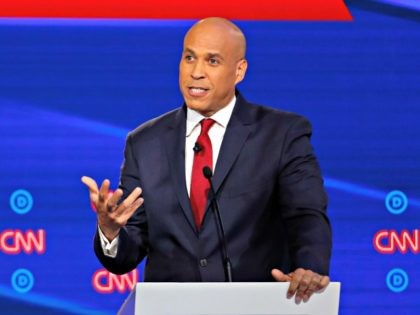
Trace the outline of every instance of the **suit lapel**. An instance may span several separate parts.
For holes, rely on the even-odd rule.
[[[178,198],[183,212],[193,231],[197,234],[185,180],[185,145],[186,123],[186,109],[185,106],[175,113],[173,124],[170,124],[167,131],[162,139],[166,152],[168,162],[170,166],[171,177],[173,186]],[[213,183],[216,195],[221,186],[237,158],[251,131],[250,125],[252,124],[251,105],[245,101],[239,93],[237,93],[237,101],[230,120],[227,127],[219,154],[213,178]],[[209,201],[207,205],[207,211],[209,206]]]
[[[213,179],[213,183],[216,194],[217,193],[239,154],[246,141],[251,130],[250,126],[251,122],[250,112],[249,109],[250,105],[244,100],[240,94],[237,94],[237,101],[233,112],[225,133],[224,137],[217,161],[217,162]]]
[[[162,140],[166,149],[167,160],[170,166],[171,177],[172,179],[172,184],[179,200],[183,212],[192,229],[196,231],[194,220],[190,204],[190,201],[186,187],[185,174],[185,145],[186,123],[186,117],[185,106],[177,111],[173,124],[170,125]]]

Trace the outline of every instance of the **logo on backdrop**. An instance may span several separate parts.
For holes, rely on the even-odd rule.
[[[381,229],[374,234],[373,239],[373,246],[376,251],[381,254],[388,255],[398,252],[401,254],[405,254],[409,253],[418,254],[420,251],[420,230],[418,229],[411,230],[404,229],[400,231],[393,229]],[[385,199],[385,206],[389,213],[393,215],[400,215],[404,213],[408,206],[408,197],[401,191],[395,190],[388,193]],[[386,285],[392,292],[399,293],[405,291],[409,284],[409,277],[406,271],[400,268],[394,268],[387,273],[386,280]]]
[[[4,230],[0,231],[0,252],[7,255],[17,255],[21,254],[32,255],[32,254],[43,255],[46,250],[46,233],[45,229],[31,229],[23,230],[15,228],[9,228]],[[31,193],[24,189],[19,189],[10,194],[9,204],[12,211],[16,214],[20,216],[26,215],[33,209],[34,201]],[[30,270],[22,268],[18,268],[11,274],[10,281],[12,288],[19,293],[25,293],[30,291],[33,287],[35,283],[35,278],[33,274]]]
[[[7,229],[0,232],[0,250],[5,254],[11,255],[15,255],[23,253],[28,254],[36,253],[40,255],[44,254],[46,250],[46,232],[43,228],[36,231],[29,229],[25,231],[18,229]]]
[[[409,281],[407,273],[402,269],[398,268],[395,268],[388,272],[386,279],[386,283],[389,289],[392,291],[397,293],[402,292],[407,288]]]
[[[29,270],[21,268],[22,269],[17,269],[12,275],[11,280],[11,284],[12,286],[15,290],[16,291],[20,293],[24,293],[29,292],[32,288],[34,284],[34,277],[32,273]]]
[[[396,190],[395,191],[391,191],[386,197],[385,201],[385,205],[388,211],[392,214],[399,215],[397,214],[402,214],[407,208],[408,204],[408,200],[406,196],[403,192]]]
[[[92,277],[92,285],[96,292],[103,294],[109,294],[117,292],[121,293],[130,292],[134,287],[138,281],[139,277],[139,274],[137,269],[123,275],[116,275],[109,272],[105,269],[101,268],[94,273]]]
[[[25,214],[29,212],[32,208],[33,204],[33,200],[32,196],[29,191],[22,189],[20,189],[13,192],[10,198],[10,206],[13,211],[18,214]]]

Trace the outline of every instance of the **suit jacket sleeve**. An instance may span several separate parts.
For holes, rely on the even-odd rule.
[[[279,179],[278,201],[282,210],[282,215],[284,219],[292,270],[299,268],[309,269],[324,275],[329,275],[329,264],[331,253],[331,230],[329,221],[326,215],[327,198],[320,169],[310,143],[311,131],[310,123],[305,118],[298,116],[290,126],[287,131],[283,148]]]
[[[123,274],[135,269],[142,259],[146,256],[148,243],[147,234],[147,222],[144,208],[142,205],[134,214],[120,231],[117,255],[114,259],[104,255],[100,242],[98,231],[96,233],[94,243],[94,249],[97,256],[106,269],[115,274]],[[121,171],[121,179],[119,187],[123,190],[123,195],[121,202],[132,192],[135,187],[142,187],[140,178],[138,176],[138,168],[136,160],[132,153],[132,141],[130,135],[127,138],[124,154],[124,160]]]

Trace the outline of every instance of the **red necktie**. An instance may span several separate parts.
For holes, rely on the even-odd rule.
[[[208,135],[208,131],[215,122],[213,119],[204,119],[200,122],[201,126],[201,132],[197,139],[195,149],[191,180],[190,195],[190,200],[195,221],[197,229],[199,229],[201,225],[204,214],[207,201],[207,197],[210,186],[208,179],[205,178],[203,174],[203,168],[206,166],[213,170],[212,155],[212,146],[211,141]]]

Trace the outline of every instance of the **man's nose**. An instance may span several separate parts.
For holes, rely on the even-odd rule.
[[[204,65],[202,61],[196,61],[198,62],[194,63],[191,73],[191,77],[196,80],[201,79],[205,77],[205,69]]]

